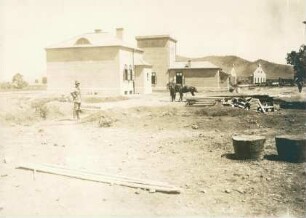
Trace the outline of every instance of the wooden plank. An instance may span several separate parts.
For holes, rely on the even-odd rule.
[[[26,164],[22,164],[16,168],[24,169],[33,170],[37,172],[41,172],[64,176],[74,178],[85,180],[105,183],[123,186],[135,188],[139,188],[147,190],[153,190],[166,193],[179,193],[181,192],[179,188],[173,186],[167,185],[162,184],[158,182],[154,183],[153,181],[148,182],[144,180],[142,182],[138,179],[133,180],[133,178],[123,179],[125,178],[120,178],[115,176],[113,177],[110,175],[107,176],[102,174],[90,172],[75,170],[77,169],[72,169],[56,166],[55,165],[51,166],[44,165],[38,164],[32,164],[28,163]]]
[[[71,171],[78,172],[82,173],[89,174],[97,175],[112,179],[115,179],[123,181],[127,181],[144,184],[148,184],[155,185],[173,187],[169,184],[160,182],[144,179],[133,178],[124,176],[110,174],[98,172],[91,171],[87,171],[78,169],[69,168],[70,172]],[[66,168],[62,166],[46,164],[40,164],[43,166],[51,167],[51,168],[67,170],[68,168]]]
[[[258,100],[258,104],[260,107],[263,113],[265,114],[266,112],[264,108],[259,99],[256,100]]]

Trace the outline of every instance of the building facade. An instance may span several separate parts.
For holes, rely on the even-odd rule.
[[[53,46],[46,48],[47,62],[48,90],[67,92],[73,85],[75,80],[80,81],[82,90],[85,94],[118,95],[127,95],[136,93],[145,94],[152,92],[151,85],[151,80],[145,79],[149,75],[151,79],[152,66],[143,60],[143,51],[124,42],[123,39],[123,29],[119,28],[116,32],[116,36],[97,30],[91,33],[87,33],[73,38]]]
[[[261,64],[258,64],[258,65],[257,69],[253,72],[252,76],[253,82],[253,84],[257,84],[266,83],[266,74],[263,70]]]
[[[228,75],[223,72],[221,68],[208,62],[180,62],[176,61],[176,40],[168,35],[142,36],[136,36],[137,48],[123,41],[124,33],[122,28],[116,29],[116,36],[100,30],[96,30],[91,33],[86,33],[63,42],[46,48],[47,64],[48,88],[50,90],[66,92],[72,88],[75,80],[80,81],[83,93],[88,94],[113,95],[148,94],[154,90],[166,90],[167,83],[173,81],[180,84],[194,86],[200,90],[207,88],[216,88],[216,89],[228,87]]]
[[[213,89],[228,88],[229,83],[228,82],[228,76],[223,74],[220,67],[214,65],[209,62],[204,61],[198,62],[189,61],[187,62],[175,62],[169,69],[169,81],[179,84],[191,86],[195,86],[198,90]]]
[[[219,88],[228,87],[228,75],[221,73],[221,68],[214,65],[208,62],[180,62],[176,61],[176,40],[168,35],[154,35],[152,36],[140,36],[136,37],[137,43],[137,47],[141,48],[144,52],[144,60],[152,64],[152,86],[153,90],[165,90],[167,83],[172,81],[184,85],[196,86],[198,89],[213,88]]]

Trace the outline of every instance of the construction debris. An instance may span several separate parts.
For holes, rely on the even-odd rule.
[[[178,188],[168,184],[154,181],[132,178],[121,176],[102,173],[85,171],[83,170],[73,169],[55,165],[37,164],[25,163],[16,168],[30,170],[32,170],[35,172],[41,172],[64,176],[74,178],[91,181],[106,183],[114,185],[117,185],[146,190],[151,193],[155,192],[160,192],[177,194],[182,191]]]
[[[217,102],[220,102],[222,106],[227,106],[236,107],[247,110],[253,110],[264,113],[271,111],[272,112],[275,110],[272,97],[265,95],[232,95],[230,96],[214,96],[198,97],[194,97],[186,98],[186,106],[198,105],[199,106],[212,106],[216,105]]]

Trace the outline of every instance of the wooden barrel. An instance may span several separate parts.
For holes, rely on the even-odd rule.
[[[263,158],[264,144],[266,140],[267,139],[263,136],[247,135],[234,135],[236,136],[232,136],[233,144],[234,149],[236,158],[239,159],[251,159],[258,160]]]
[[[276,146],[279,158],[281,160],[292,162],[305,162],[306,160],[306,136],[304,135],[283,135],[279,136],[276,136],[275,140],[276,142]]]

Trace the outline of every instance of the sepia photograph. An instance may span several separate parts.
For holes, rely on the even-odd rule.
[[[302,218],[306,215],[306,0],[0,0],[0,217],[153,217],[207,217]]]

